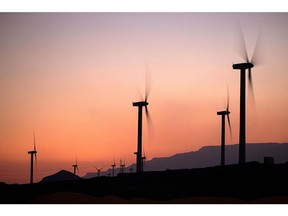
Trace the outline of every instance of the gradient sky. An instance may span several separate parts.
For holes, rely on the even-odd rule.
[[[118,166],[120,158],[125,158],[127,166],[134,163],[137,140],[137,108],[132,106],[132,101],[139,101],[138,88],[144,96],[145,88],[145,65],[148,65],[151,76],[152,87],[149,99],[149,108],[154,127],[154,140],[148,143],[146,119],[143,115],[143,145],[149,159],[197,150],[206,145],[220,145],[220,118],[215,112],[225,109],[227,85],[230,93],[230,107],[233,138],[227,137],[226,144],[238,144],[239,118],[239,71],[232,69],[232,64],[244,61],[235,48],[239,42],[237,34],[237,21],[241,23],[245,37],[249,58],[252,55],[260,27],[262,34],[262,63],[252,69],[256,102],[253,107],[247,94],[247,143],[264,142],[288,142],[288,97],[288,60],[288,13],[282,13],[42,13],[0,13],[0,182],[13,183],[29,183],[30,156],[26,153],[33,148],[33,128],[36,135],[38,165],[35,174],[35,181],[40,181],[43,177],[65,169],[71,171],[77,154],[80,176],[96,171],[93,166],[110,168],[114,157]]]

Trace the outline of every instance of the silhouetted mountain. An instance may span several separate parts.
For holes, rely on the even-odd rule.
[[[168,169],[172,170],[179,169],[183,169],[202,168],[220,165],[221,161],[220,153],[221,149],[219,144],[219,146],[208,146],[200,148],[198,151],[194,151],[186,153],[181,153],[168,157],[154,158],[151,160],[146,161],[146,165],[144,167],[144,171],[163,171]],[[273,157],[275,163],[284,163],[288,161],[288,143],[256,143],[252,144],[246,144],[246,162],[256,161],[262,163],[263,163],[264,157]],[[226,164],[238,164],[239,156],[239,144],[233,145],[226,145]],[[133,167],[133,172],[135,172],[135,166],[137,165],[133,164],[125,168],[125,172],[128,173],[130,168]],[[91,178],[96,176],[96,173],[87,173],[83,178]],[[104,172],[101,172],[101,176],[106,176],[111,173],[111,169]],[[119,172],[119,169],[115,170],[116,176]]]
[[[72,180],[81,179],[80,177],[76,175],[75,177],[74,174],[70,172],[65,170],[62,170],[52,175],[45,177],[41,180],[41,183],[46,182],[44,183],[49,182],[63,181]]]
[[[150,161],[146,161],[146,171],[159,171],[169,169],[182,169],[201,168],[215,166],[220,165],[221,161],[220,152],[221,151],[220,146],[209,146],[199,149],[199,151],[177,154],[173,156],[169,157],[161,158],[154,158]],[[276,164],[277,163],[284,163],[288,161],[288,143],[266,143],[262,144],[258,143],[259,144],[246,144],[246,161],[249,162],[255,161],[263,163],[264,157],[273,157]],[[237,164],[239,159],[239,144],[235,145],[227,145],[225,149],[226,151],[226,164]]]

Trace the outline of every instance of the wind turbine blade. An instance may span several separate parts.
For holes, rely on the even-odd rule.
[[[36,169],[37,167],[37,153],[35,153],[35,159]]]
[[[146,74],[145,79],[146,84],[145,93],[145,100],[146,102],[150,94],[152,83],[151,84],[151,80],[152,82],[150,73],[147,63],[145,66],[145,73],[146,71],[145,76]]]
[[[249,68],[248,71],[248,77],[249,87],[249,91],[252,99],[252,103],[254,107],[255,105],[255,101],[254,90],[253,86],[252,75],[251,68]]]
[[[249,60],[247,52],[246,45],[243,32],[239,21],[237,23],[237,29],[236,29],[237,31],[236,34],[237,32],[236,39],[237,37],[236,46],[235,48],[238,54],[247,62],[249,62]]]
[[[232,138],[232,134],[231,125],[229,114],[227,114],[227,117],[229,129],[231,138]]]
[[[137,92],[136,90],[137,94],[137,100],[142,101],[143,101],[143,97],[139,89],[137,87]]]
[[[249,86],[248,90],[249,92],[248,96],[250,107],[250,112],[251,112],[254,114],[252,115],[255,119],[255,124],[257,121],[257,112],[256,103],[253,84],[252,77],[252,73],[250,68],[248,71],[248,76]]]
[[[260,28],[258,35],[256,43],[253,54],[251,58],[251,63],[255,64],[253,65],[261,64],[262,60],[263,60],[264,50],[263,44],[264,45],[263,41],[262,32]]]
[[[34,130],[33,128],[33,132],[34,144],[34,151],[36,151],[36,147],[35,134]]]
[[[227,104],[226,111],[229,111],[229,90],[227,86]]]
[[[151,117],[149,113],[148,108],[149,107],[145,106],[145,110],[146,116],[148,127],[150,127],[151,121]]]
[[[249,68],[248,71],[248,75],[249,87],[253,89],[252,77],[251,68]]]
[[[147,106],[145,106],[145,112],[147,121],[148,133],[148,134],[150,141],[152,141],[154,136],[154,129],[152,120]]]

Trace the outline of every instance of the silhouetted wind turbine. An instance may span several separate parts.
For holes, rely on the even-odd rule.
[[[252,81],[252,77],[251,68],[253,68],[255,63],[256,63],[256,59],[257,57],[259,61],[259,34],[256,44],[254,52],[250,61],[249,60],[246,48],[244,37],[241,28],[239,24],[239,28],[240,32],[239,33],[241,41],[241,49],[240,53],[243,58],[244,58],[246,62],[245,63],[233,64],[233,69],[237,69],[240,70],[240,121],[239,142],[239,163],[245,163],[246,161],[246,74],[245,72],[247,68],[248,70],[248,77],[249,85],[253,98],[254,98],[253,88]]]
[[[229,115],[230,114],[229,107],[229,97],[227,94],[227,106],[225,111],[221,111],[217,112],[217,115],[221,115],[221,146],[221,165],[224,166],[225,164],[225,117],[227,114],[227,118],[230,132],[231,135],[231,127]]]
[[[101,170],[105,167],[103,167],[99,169],[96,167],[94,165],[94,169],[95,167],[97,171],[97,177],[100,177],[100,174]]]
[[[33,160],[35,155],[35,161],[37,166],[37,153],[36,149],[35,134],[33,129],[34,144],[34,150],[32,151],[30,151],[27,153],[31,155],[31,159],[30,172],[30,184],[33,184],[33,163],[34,165]]]
[[[152,126],[151,125],[151,120],[149,112],[147,107],[149,103],[147,101],[148,98],[150,93],[151,87],[148,82],[147,77],[147,67],[146,69],[146,86],[145,95],[145,99],[144,101],[142,97],[142,101],[138,102],[133,102],[133,106],[139,107],[138,108],[138,137],[137,152],[135,152],[136,156],[136,172],[138,173],[143,171],[142,156],[142,107],[146,108],[145,109],[146,116],[148,127]]]
[[[76,164],[72,165],[72,166],[74,169],[74,178],[76,175],[76,168],[78,172],[79,172],[77,160],[77,156],[76,158]]]
[[[115,165],[115,160],[114,158],[114,163],[111,165],[112,169],[112,177],[114,177],[114,172],[116,164]]]
[[[124,158],[124,163],[122,165],[122,160],[120,160],[120,167],[121,173],[124,173],[125,164],[125,160]]]

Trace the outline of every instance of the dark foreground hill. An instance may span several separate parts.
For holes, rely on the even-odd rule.
[[[64,170],[62,170],[54,174],[43,178],[41,182],[43,183],[48,182],[64,181],[73,180],[79,180],[80,178],[80,177],[76,175],[76,176],[72,173],[68,171]]]
[[[164,171],[124,174],[113,177],[102,177],[69,181],[43,183],[39,183],[32,185],[0,185],[0,202],[3,203],[288,203],[288,164],[263,164],[255,162],[238,165],[230,165],[223,167],[219,166],[206,168],[194,169],[168,170]]]

